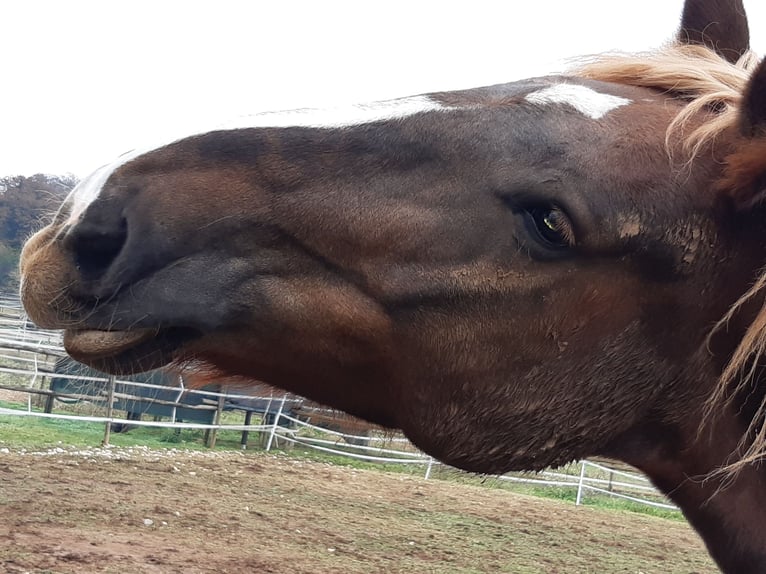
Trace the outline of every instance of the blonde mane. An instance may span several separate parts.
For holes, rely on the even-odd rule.
[[[657,89],[688,103],[670,124],[666,133],[667,153],[672,154],[673,142],[679,143],[690,163],[702,149],[724,132],[737,127],[740,102],[748,81],[758,62],[757,56],[749,50],[734,65],[707,48],[699,45],[673,44],[655,52],[636,54],[608,54],[599,56],[576,67],[574,73],[579,76],[609,82]],[[759,368],[758,358],[766,352],[766,303],[764,303],[733,355],[706,404],[701,428],[712,422],[720,409],[726,406],[738,394],[750,390]],[[731,475],[766,458],[766,403],[760,405],[740,443],[732,462],[718,471]],[[709,337],[720,329],[724,329],[740,308],[766,289],[766,271],[713,328]],[[701,113],[704,120],[687,135],[684,128]]]
[[[599,55],[576,66],[572,71],[576,76],[608,82],[655,89],[667,93],[669,97],[688,102],[669,127],[666,136],[666,144],[669,154],[673,147],[671,143],[678,134],[683,149],[692,160],[704,146],[714,141],[718,135],[736,125],[740,100],[748,80],[758,62],[757,56],[749,50],[735,65],[729,62],[710,49],[697,44],[673,44],[652,52],[632,54],[610,53]],[[689,134],[684,134],[684,127],[699,114],[704,114],[705,120]]]

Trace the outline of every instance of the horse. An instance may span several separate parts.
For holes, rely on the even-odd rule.
[[[61,329],[70,356],[101,370],[123,374],[170,365],[200,373],[263,381],[406,434],[420,449],[453,466],[479,473],[540,469],[595,455],[616,458],[640,469],[679,505],[724,573],[766,572],[766,467],[764,348],[766,344],[764,296],[766,252],[766,67],[750,52],[747,20],[741,0],[686,0],[677,37],[659,50],[640,54],[602,54],[576,64],[568,73],[461,91],[434,93],[349,109],[257,116],[242,124],[196,134],[121,157],[81,181],[49,223],[26,243],[20,260],[21,296],[30,318],[41,327]]]

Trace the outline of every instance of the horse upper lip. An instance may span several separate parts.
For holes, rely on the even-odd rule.
[[[127,331],[113,330],[79,329],[67,329],[64,334],[64,345],[67,351],[74,357],[87,357],[93,359],[117,355],[122,352],[154,338],[158,333],[157,329],[139,329]]]

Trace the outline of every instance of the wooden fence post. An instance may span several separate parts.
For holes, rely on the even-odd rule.
[[[223,394],[224,390],[220,389],[220,395],[218,399],[218,403],[214,419],[214,423],[215,427],[211,429],[211,431],[208,437],[207,446],[209,448],[214,448],[216,443],[218,427],[220,424],[221,416],[224,408],[225,402],[225,395]]]

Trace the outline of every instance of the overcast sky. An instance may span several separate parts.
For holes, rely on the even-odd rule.
[[[675,34],[683,0],[646,0],[626,3],[615,0],[449,1],[238,1],[177,2],[154,0],[50,1],[22,0],[0,3],[0,68],[4,82],[0,91],[0,174],[71,173],[81,177],[125,151],[158,140],[255,112],[371,101],[440,90],[476,87],[562,70],[564,58],[614,49],[637,50],[653,48]],[[766,1],[744,0],[750,17],[753,49],[766,54]]]

